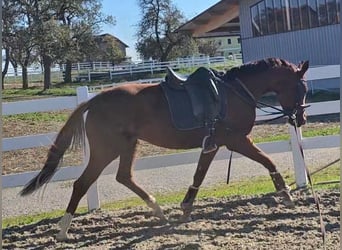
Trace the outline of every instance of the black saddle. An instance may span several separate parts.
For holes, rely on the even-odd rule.
[[[170,68],[167,68],[167,75],[161,85],[169,105],[171,114],[172,120],[176,128],[182,130],[186,130],[204,127],[217,120],[222,120],[224,117],[226,109],[225,91],[222,84],[218,84],[217,77],[212,71],[204,67],[200,67],[187,78],[180,75],[175,72]]]
[[[179,89],[179,88],[183,88],[183,86],[187,79],[187,77],[181,75],[175,72],[172,68],[168,67],[167,68],[167,74],[165,78],[165,82],[167,82],[170,86],[171,87]]]

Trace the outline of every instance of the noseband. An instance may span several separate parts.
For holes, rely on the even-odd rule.
[[[304,109],[310,107],[310,105],[299,105],[298,103],[294,109],[283,109],[282,111],[283,115],[280,117],[284,117],[286,116],[294,123],[296,123],[296,118],[298,113],[302,113],[306,110]]]
[[[296,122],[296,117],[298,113],[301,114],[306,110],[304,109],[310,107],[310,105],[308,105],[300,104],[306,91],[306,90],[302,88],[305,88],[304,80],[303,79],[299,79],[301,80],[297,83],[296,100],[296,106],[292,109],[286,109],[288,108],[283,109],[283,113],[285,117],[286,115],[293,123],[297,125]]]

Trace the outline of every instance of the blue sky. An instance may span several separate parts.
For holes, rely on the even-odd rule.
[[[137,60],[137,56],[135,52],[136,32],[136,27],[140,19],[140,10],[137,0],[102,0],[103,11],[105,14],[112,15],[116,18],[116,26],[111,26],[103,25],[101,33],[109,33],[117,37],[129,46],[126,51],[128,56],[131,56],[133,60]],[[220,1],[218,0],[172,0],[172,3],[176,5],[179,10],[184,14],[187,19],[191,19],[213,5]]]

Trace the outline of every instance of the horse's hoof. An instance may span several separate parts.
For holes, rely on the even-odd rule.
[[[65,241],[69,239],[67,233],[59,232],[56,236],[56,240],[60,242],[61,242]]]
[[[285,200],[285,199],[281,202],[288,208],[294,208],[295,206],[294,202],[291,200]]]
[[[165,214],[154,214],[153,212],[153,216],[158,218],[159,220],[159,222],[164,223],[168,223],[168,219],[163,215]]]
[[[192,218],[190,214],[184,214],[179,218],[179,222],[184,223],[193,221],[192,220]]]
[[[158,217],[160,222],[164,224],[168,223],[168,219],[163,215],[162,217],[156,216]]]
[[[282,203],[288,208],[294,208],[295,206],[293,199],[289,191],[287,190],[283,190],[279,193],[282,198]]]
[[[167,219],[162,211],[163,210],[159,210],[157,211],[153,211],[152,214],[154,216],[158,218],[159,218],[160,222],[168,222],[168,221]]]

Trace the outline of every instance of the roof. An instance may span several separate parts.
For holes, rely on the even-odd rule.
[[[127,48],[128,46],[129,48],[129,46],[116,37],[108,33],[104,33],[106,34],[97,35],[94,37],[102,38],[108,36],[112,37],[113,38],[119,42]]]
[[[178,28],[175,32],[184,32],[192,34],[192,36],[197,37],[203,37],[205,33],[212,32],[220,32],[224,31],[229,33],[233,33],[237,34],[240,30],[239,17],[239,0],[222,0],[217,3]]]

